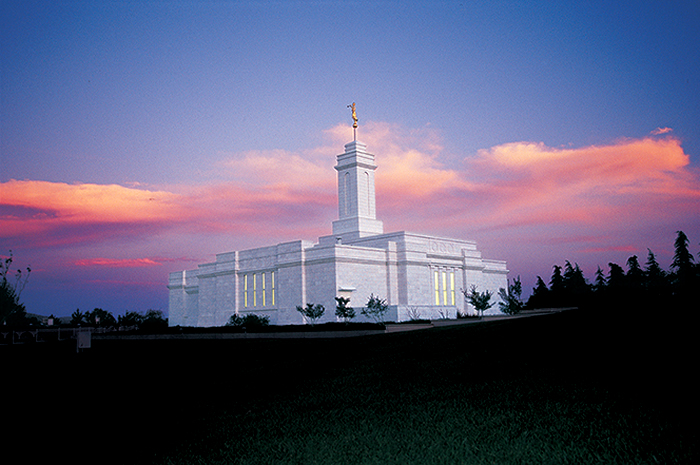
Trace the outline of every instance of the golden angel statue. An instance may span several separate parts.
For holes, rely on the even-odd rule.
[[[358,126],[358,119],[356,113],[355,103],[353,102],[352,104],[347,106],[347,107],[352,109],[353,128],[357,128]]]

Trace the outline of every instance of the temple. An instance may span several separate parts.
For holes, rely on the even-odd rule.
[[[323,305],[326,310],[320,322],[335,321],[336,296],[348,297],[358,316],[352,321],[365,321],[360,311],[372,294],[386,300],[389,306],[385,321],[403,321],[417,318],[432,319],[455,317],[457,312],[474,313],[467,303],[461,291],[475,285],[479,291],[490,290],[498,301],[498,288],[507,288],[506,261],[483,259],[474,241],[438,237],[401,231],[384,233],[383,223],[376,218],[375,183],[375,157],[362,142],[353,139],[337,157],[338,195],[338,219],[332,223],[332,235],[321,237],[315,242],[299,240],[258,248],[217,254],[215,262],[198,265],[198,269],[169,273],[169,325],[174,326],[195,326],[204,327],[225,325],[233,314],[243,315],[250,313],[269,316],[271,324],[305,324],[305,319],[295,308],[310,303]],[[498,306],[494,305],[487,313],[498,312]]]

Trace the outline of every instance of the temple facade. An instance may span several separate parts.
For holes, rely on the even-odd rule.
[[[360,311],[372,294],[386,300],[389,306],[385,321],[403,321],[417,318],[432,319],[455,317],[457,312],[474,314],[461,291],[475,285],[479,291],[490,290],[498,303],[498,288],[508,288],[506,261],[483,259],[474,241],[445,238],[407,232],[384,233],[382,222],[376,218],[375,183],[375,157],[362,142],[355,140],[345,145],[345,152],[337,156],[338,195],[339,217],[332,224],[332,235],[320,237],[316,243],[300,240],[252,249],[218,254],[214,262],[199,265],[197,269],[169,273],[169,325],[174,326],[223,326],[233,314],[244,315],[250,313],[269,316],[271,324],[305,324],[305,319],[295,308],[310,303],[323,305],[326,310],[320,321],[335,321],[336,296],[348,297],[358,316],[352,321],[365,321]],[[499,312],[497,304],[485,313]]]

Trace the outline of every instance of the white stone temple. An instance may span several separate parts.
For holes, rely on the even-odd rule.
[[[305,324],[305,319],[295,308],[310,303],[323,305],[326,310],[320,322],[335,321],[336,296],[348,297],[358,316],[352,321],[366,321],[360,312],[372,294],[386,300],[389,306],[385,321],[405,321],[417,317],[425,319],[455,318],[456,312],[475,313],[466,302],[461,290],[476,285],[479,291],[490,290],[498,303],[498,288],[507,288],[506,261],[483,259],[474,241],[436,237],[406,232],[384,233],[382,222],[376,218],[375,185],[375,156],[368,152],[365,143],[355,140],[345,145],[345,151],[337,157],[339,219],[332,223],[332,235],[320,237],[317,243],[300,240],[247,250],[217,254],[215,262],[198,265],[198,269],[169,273],[169,325],[174,326],[224,326],[233,314],[244,315],[250,313],[269,316],[271,324]],[[496,303],[486,314],[500,312]]]

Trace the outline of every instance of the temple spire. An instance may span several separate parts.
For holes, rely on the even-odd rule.
[[[338,194],[339,216],[338,220],[333,222],[333,235],[341,238],[344,242],[383,233],[383,223],[376,218],[376,206],[374,173],[377,167],[375,163],[375,156],[367,151],[367,146],[362,142],[355,140],[345,145],[345,152],[337,156],[337,164],[335,168],[338,173]]]

